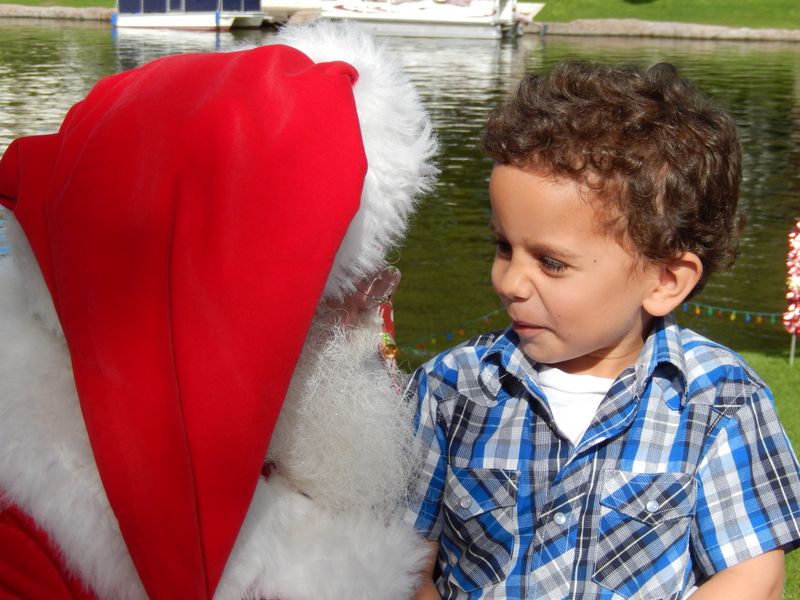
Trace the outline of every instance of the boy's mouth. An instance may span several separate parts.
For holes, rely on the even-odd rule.
[[[534,324],[521,321],[513,320],[512,323],[512,327],[517,334],[524,335],[531,335],[543,330],[544,327]]]

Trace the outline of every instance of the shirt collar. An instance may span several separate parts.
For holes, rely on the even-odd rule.
[[[652,331],[648,336],[633,368],[635,379],[635,392],[637,397],[641,397],[647,385],[659,366],[673,372],[668,374],[674,377],[682,392],[682,404],[686,403],[686,392],[687,370],[680,329],[672,313],[654,319]],[[519,338],[510,326],[500,334],[488,349],[481,360],[482,363],[491,362],[497,364],[514,377],[521,381],[534,393],[541,394],[536,383],[536,363],[525,355],[519,344]]]
[[[662,317],[654,319],[652,331],[647,338],[634,366],[636,395],[641,397],[647,384],[658,368],[670,370],[673,373],[664,373],[665,376],[672,376],[681,389],[681,404],[685,404],[687,375],[686,359],[681,338],[681,330],[674,317],[671,313]]]
[[[525,354],[521,347],[518,335],[509,327],[500,333],[481,359],[482,365],[495,365],[502,371],[521,382],[534,397],[545,397],[538,387],[537,378],[536,363]],[[481,377],[486,385],[490,388],[488,379],[492,379],[488,369],[481,368]],[[496,384],[499,390],[499,380]]]
[[[521,366],[528,366],[535,363],[524,354],[519,343],[519,338],[510,326],[509,327],[500,333],[484,355],[484,360],[488,360],[495,356],[499,358],[500,364],[507,370],[515,372],[519,370]]]

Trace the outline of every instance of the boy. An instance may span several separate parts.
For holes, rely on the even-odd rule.
[[[774,410],[771,394],[759,377],[733,352],[677,325],[670,312],[699,290],[713,272],[734,262],[740,225],[736,210],[740,176],[740,147],[733,119],[715,108],[667,64],[643,70],[571,62],[559,66],[547,77],[528,75],[507,102],[489,116],[484,148],[496,163],[490,178],[491,226],[497,245],[491,280],[513,323],[506,331],[481,336],[435,358],[417,371],[408,390],[419,401],[416,425],[423,468],[408,517],[433,544],[429,575],[417,598],[642,599],[781,598],[785,553],[800,541],[800,480],[797,462]]]

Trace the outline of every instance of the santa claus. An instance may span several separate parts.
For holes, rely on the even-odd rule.
[[[401,521],[406,485],[415,470],[409,447],[410,416],[401,398],[399,372],[378,350],[387,341],[385,308],[400,274],[385,262],[386,253],[400,241],[417,198],[430,187],[435,140],[416,93],[397,65],[368,37],[348,27],[324,24],[283,30],[277,44],[243,51],[168,57],[102,80],[69,112],[57,134],[18,139],[0,161],[0,202],[5,208],[12,257],[0,260],[0,598],[282,599],[405,599],[413,594],[427,546]]]

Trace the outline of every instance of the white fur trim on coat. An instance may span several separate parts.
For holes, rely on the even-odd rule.
[[[418,583],[429,546],[398,518],[390,523],[382,523],[367,511],[361,514],[344,512],[334,515],[298,492],[280,474],[273,474],[268,480],[259,482],[250,510],[222,579],[216,598],[226,600],[273,598],[291,600],[409,600]]]
[[[43,279],[30,247],[13,215],[7,215],[6,226],[13,253],[11,257],[0,258],[0,432],[0,488],[13,503],[33,518],[63,552],[68,568],[103,599],[125,599],[144,598],[145,594],[104,491],[89,443],[74,384],[70,358]]]

